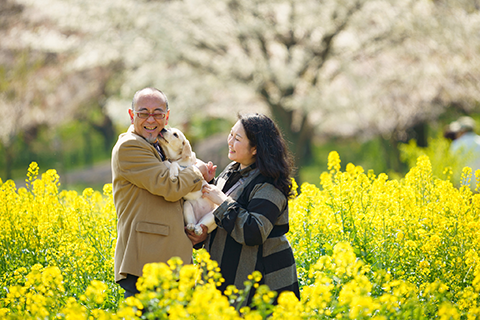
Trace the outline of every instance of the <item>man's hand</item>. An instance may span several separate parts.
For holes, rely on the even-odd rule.
[[[217,166],[215,165],[210,161],[206,164],[201,160],[197,159],[195,165],[198,167],[202,174],[205,180],[208,182],[215,178],[215,174],[216,172]]]
[[[191,241],[193,245],[196,245],[197,244],[205,241],[208,235],[208,229],[205,225],[201,224],[201,226],[203,233],[200,235],[196,235],[194,231],[188,231],[185,226],[185,231],[188,237]]]

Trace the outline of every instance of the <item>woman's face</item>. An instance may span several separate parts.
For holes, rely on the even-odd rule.
[[[233,161],[240,163],[240,168],[244,168],[254,163],[255,161],[256,147],[250,147],[250,142],[246,135],[244,128],[240,120],[232,127],[232,128],[227,140],[229,148],[228,158]]]

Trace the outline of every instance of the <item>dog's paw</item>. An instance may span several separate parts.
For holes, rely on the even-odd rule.
[[[169,168],[170,179],[173,181],[175,181],[179,175],[180,167],[177,163],[172,163],[170,169]]]
[[[199,236],[203,234],[203,230],[201,226],[200,225],[196,225],[198,226],[195,226],[195,233],[198,237]]]
[[[170,178],[172,181],[176,181],[178,177],[178,170],[175,170],[171,168],[170,171]]]
[[[196,234],[196,229],[195,224],[191,223],[187,224],[186,228],[188,229],[186,230],[193,231],[194,231],[194,229]]]

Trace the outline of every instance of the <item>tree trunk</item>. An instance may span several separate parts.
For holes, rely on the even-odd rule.
[[[421,122],[414,125],[411,129],[413,134],[412,134],[414,139],[416,139],[418,147],[424,147],[422,148],[428,147],[428,127],[426,122]]]
[[[294,164],[295,170],[293,175],[299,186],[302,182],[299,177],[299,172],[301,168],[312,160],[311,146],[313,133],[313,127],[305,114],[302,114],[300,124],[296,130],[295,128],[294,119],[292,110],[286,110],[278,105],[274,106],[270,105],[270,109],[272,113],[272,116],[277,123],[287,143],[287,146],[291,152],[294,160]]]
[[[12,150],[13,148],[11,144],[9,145],[4,145],[5,155],[5,167],[4,171],[5,177],[4,183],[7,180],[12,179],[12,172],[13,156],[13,152]]]
[[[91,123],[92,127],[103,136],[104,140],[104,146],[105,150],[111,150],[114,144],[115,140],[115,131],[113,123],[109,116],[108,116],[104,114],[103,116],[104,116],[103,120],[100,125],[93,123]]]
[[[383,151],[384,151],[385,161],[387,167],[387,171],[390,170],[398,173],[402,173],[405,169],[405,164],[401,161],[400,156],[400,152],[398,148],[398,141],[395,134],[392,134],[390,138],[387,139],[383,137],[380,138]]]

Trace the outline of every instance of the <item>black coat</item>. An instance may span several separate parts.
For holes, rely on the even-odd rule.
[[[289,231],[288,216],[288,200],[283,193],[272,184],[270,179],[260,174],[255,165],[239,170],[239,164],[233,162],[219,175],[215,182],[218,187],[229,196],[214,212],[215,219],[218,227],[211,233],[206,247],[210,254],[212,259],[218,262],[225,281],[220,289],[224,290],[228,285],[234,285],[239,289],[243,289],[248,276],[256,270],[261,271],[262,279],[260,283],[268,285],[270,289],[278,292],[293,291],[299,299],[299,288],[295,261],[291,247],[285,235]],[[254,292],[252,291],[247,302],[249,304]]]

